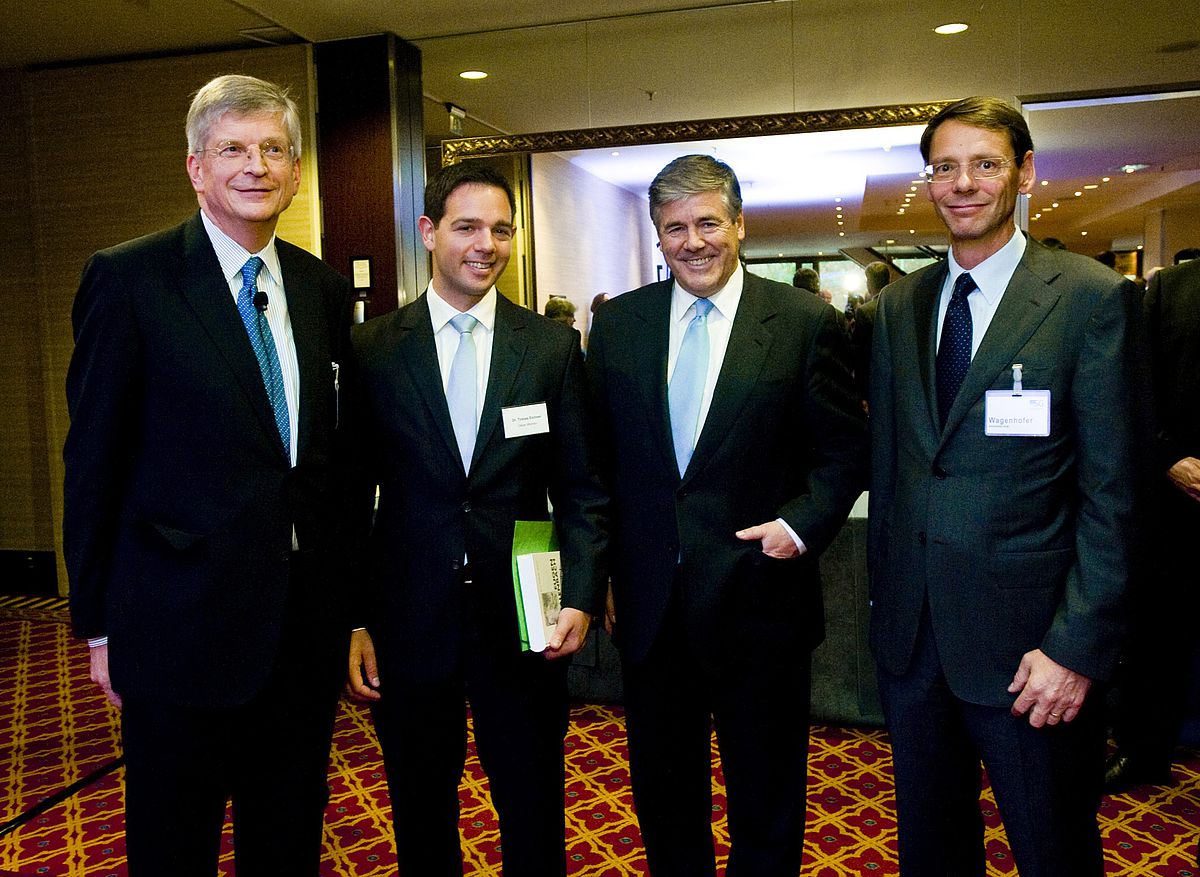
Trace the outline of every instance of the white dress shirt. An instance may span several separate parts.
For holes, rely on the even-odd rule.
[[[299,375],[298,362],[281,269],[273,234],[267,245],[259,253],[251,253],[227,235],[201,211],[202,220],[229,286],[235,305],[243,283],[241,271],[247,260],[256,255],[265,263],[257,278],[257,288],[266,294],[268,303],[264,316],[270,328],[281,368],[288,411],[290,440],[289,459],[295,464],[297,452]]]
[[[971,354],[973,358],[994,316],[1012,276],[1024,253],[1026,246],[1026,237],[1014,228],[1014,233],[1007,243],[999,250],[969,271],[961,267],[954,258],[953,247],[948,254],[948,275],[940,294],[937,327],[937,339],[939,346],[945,316],[952,296],[955,283],[960,275],[965,272],[970,274],[978,289],[966,297],[971,314],[973,328]]]
[[[476,349],[476,424],[478,425],[483,408],[490,370],[490,365],[494,334],[497,292],[494,286],[467,312],[478,321],[471,333]],[[450,323],[451,319],[461,313],[438,295],[431,280],[427,292],[427,300],[437,353],[443,392],[447,389],[451,366],[460,341],[460,334]]]

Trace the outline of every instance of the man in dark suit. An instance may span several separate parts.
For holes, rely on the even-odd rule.
[[[214,875],[226,799],[234,800],[237,873],[249,875],[318,874],[327,762],[346,631],[330,610],[329,563],[337,544],[332,516],[339,365],[349,347],[348,285],[317,259],[273,235],[299,184],[300,127],[296,104],[277,86],[246,76],[222,76],[199,89],[188,115],[188,172],[201,212],[181,225],[95,254],[85,269],[73,312],[76,345],[66,380],[71,423],[65,447],[64,542],[75,631],[91,643],[91,676],[121,713],[126,773],[126,845],[130,874]]]
[[[804,831],[810,653],[824,635],[817,557],[838,532],[865,481],[865,421],[852,383],[847,342],[834,309],[818,299],[746,272],[738,258],[744,231],[739,184],[730,167],[709,157],[691,154],[666,165],[650,187],[650,211],[672,279],[615,297],[597,312],[587,359],[603,472],[612,500],[612,576],[616,642],[621,650],[634,798],[651,874],[695,877],[715,874],[712,832],[710,735],[715,724],[728,795],[731,876],[798,874]]]
[[[879,305],[879,297],[883,290],[891,281],[891,270],[886,263],[879,261],[868,263],[864,270],[866,281],[867,296],[863,303],[855,310],[851,338],[856,386],[865,406],[869,396],[870,370],[870,359],[875,315]]]
[[[872,461],[870,501],[871,638],[894,755],[902,875],[982,875],[985,870],[980,802],[980,759],[986,767],[1021,877],[1097,877],[1104,871],[1096,817],[1105,740],[1097,682],[1112,673],[1121,637],[1123,596],[1134,567],[1139,508],[1138,452],[1148,391],[1142,360],[1137,291],[1129,282],[1088,258],[1047,249],[1017,232],[1012,218],[1018,200],[1036,181],[1031,137],[1020,113],[996,98],[967,98],[934,116],[922,137],[929,197],[951,237],[949,258],[891,284],[876,314],[870,398]]]
[[[476,744],[500,821],[505,875],[547,877],[565,873],[565,841],[563,743],[568,721],[565,658],[579,649],[603,600],[603,499],[588,453],[582,359],[576,331],[509,303],[493,285],[506,266],[512,246],[514,201],[509,182],[489,167],[467,163],[443,169],[427,185],[420,231],[432,258],[432,279],[427,293],[405,308],[360,326],[352,341],[362,375],[354,397],[367,460],[360,517],[367,517],[378,485],[378,509],[369,538],[360,629],[353,633],[349,665],[350,692],[372,702],[388,777],[401,875],[461,875],[463,866],[458,833],[458,790],[466,749],[465,699],[470,700]],[[520,651],[512,569],[514,521],[549,519],[548,494],[561,550],[563,608],[545,654]]]
[[[1200,534],[1200,261],[1192,261],[1157,272],[1150,282],[1144,303],[1155,403],[1153,462],[1155,472],[1152,497],[1156,514],[1152,538],[1154,568],[1144,587],[1132,596],[1130,627],[1112,724],[1117,747],[1107,763],[1105,789],[1115,793],[1143,783],[1170,784],[1174,751],[1187,708],[1195,649],[1194,623],[1200,603],[1193,549]]]

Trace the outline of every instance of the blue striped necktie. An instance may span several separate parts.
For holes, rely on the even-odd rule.
[[[249,259],[241,269],[243,283],[238,295],[237,306],[259,365],[269,400],[273,409],[276,423],[286,454],[290,457],[290,420],[281,366],[271,330],[265,315],[254,306],[254,298],[257,291],[257,278],[264,264],[261,258],[254,256]]]

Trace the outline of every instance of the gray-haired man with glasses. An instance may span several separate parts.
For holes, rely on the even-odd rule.
[[[317,875],[329,744],[346,635],[332,607],[327,574],[335,568],[334,463],[340,459],[337,405],[340,366],[349,341],[348,287],[344,279],[315,257],[275,237],[276,223],[299,187],[301,137],[297,106],[280,87],[249,76],[217,77],[197,92],[187,118],[187,172],[201,210],[181,225],[94,254],[85,269],[72,312],[76,344],[66,383],[72,424],[65,445],[64,541],[75,632],[90,641],[91,677],[120,711],[126,770],[126,848],[130,876],[210,877],[216,873],[225,803],[232,798],[238,875]]]
[[[985,861],[979,800],[982,762],[987,771],[1021,877],[1100,877],[1104,869],[1096,819],[1105,742],[1100,685],[1114,669],[1122,630],[1123,600],[1135,561],[1142,481],[1137,453],[1144,445],[1148,388],[1143,363],[1137,291],[1130,282],[1086,257],[1045,248],[1016,230],[1013,211],[1035,183],[1034,152],[1028,128],[1020,112],[995,98],[967,98],[935,115],[922,137],[929,198],[951,237],[948,258],[891,284],[880,300],[874,330],[870,396],[872,463],[870,499],[871,640],[894,754],[901,875],[983,875]]]

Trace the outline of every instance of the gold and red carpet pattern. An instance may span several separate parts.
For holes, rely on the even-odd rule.
[[[0,824],[6,823],[51,794],[114,758],[120,749],[115,715],[87,679],[86,646],[73,640],[65,624],[34,620],[37,613],[0,613]],[[889,746],[883,731],[815,727],[810,746],[809,807],[804,876],[895,875],[895,833]],[[640,836],[632,811],[623,722],[619,708],[580,705],[574,709],[567,747],[568,872],[572,875],[644,875]],[[339,714],[330,771],[331,802],[327,812],[323,877],[381,877],[395,873],[389,804],[376,738],[364,709],[344,705]],[[27,877],[125,877],[121,772],[117,771],[0,839],[0,874]],[[1175,768],[1176,785],[1107,798],[1101,811],[1108,875],[1199,877],[1194,861],[1200,822],[1200,756],[1191,755]],[[472,752],[460,790],[466,874],[500,875],[499,833],[484,777]],[[1015,875],[997,813],[989,798],[984,802],[990,875]],[[719,767],[714,773],[714,828],[719,854],[727,853],[723,787]],[[233,875],[231,841],[227,830],[221,874]]]

